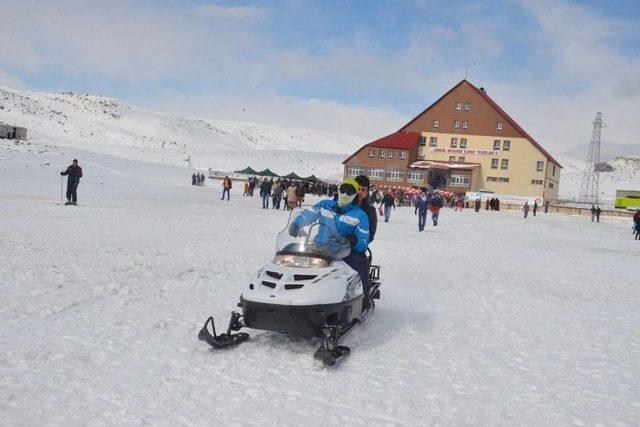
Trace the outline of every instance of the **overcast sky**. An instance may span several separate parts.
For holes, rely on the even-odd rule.
[[[586,157],[595,112],[601,111],[608,126],[603,132],[603,155],[640,154],[640,139],[636,128],[640,117],[640,1],[497,0],[489,1],[238,1],[58,1],[0,0],[3,22],[0,26],[0,85],[38,90],[86,92],[116,97],[141,106],[181,115],[317,129],[374,138],[393,132],[466,76],[474,85],[486,87],[488,94],[552,154],[568,154],[579,158]]]

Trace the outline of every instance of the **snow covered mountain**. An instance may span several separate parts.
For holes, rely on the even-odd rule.
[[[34,92],[0,87],[0,122],[28,128],[29,139],[56,145],[75,148],[155,163],[185,165],[184,159],[190,155],[195,167],[204,168],[211,167],[223,170],[233,170],[250,165],[255,168],[269,167],[277,171],[287,173],[293,170],[304,175],[312,173],[327,178],[339,178],[342,174],[341,160],[367,141],[363,138],[302,129],[289,129],[262,125],[178,117],[142,109],[112,98],[85,94]]]

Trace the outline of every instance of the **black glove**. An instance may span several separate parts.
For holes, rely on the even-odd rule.
[[[294,222],[295,223],[291,223],[291,224],[288,231],[290,236],[295,237],[297,237],[299,229],[299,226]]]
[[[64,174],[64,172],[61,171],[60,174],[62,177]]]
[[[349,242],[352,248],[357,244],[357,238],[354,234],[350,234],[345,237]]]

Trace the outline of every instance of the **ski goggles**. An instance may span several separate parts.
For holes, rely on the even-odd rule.
[[[339,192],[347,195],[352,196],[356,194],[356,189],[350,184],[341,184],[339,188]]]

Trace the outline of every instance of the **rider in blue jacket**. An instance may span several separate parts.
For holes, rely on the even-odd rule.
[[[344,237],[351,243],[351,253],[342,260],[358,273],[362,282],[366,298],[364,304],[368,304],[369,284],[365,252],[369,241],[369,224],[367,214],[357,205],[356,195],[360,185],[352,178],[348,178],[339,186],[338,200],[329,199],[323,200],[316,204],[313,210],[307,210],[301,213],[291,225],[289,231],[290,235],[296,235],[297,231],[307,223],[314,222],[324,209],[335,213],[335,224],[339,235]]]

